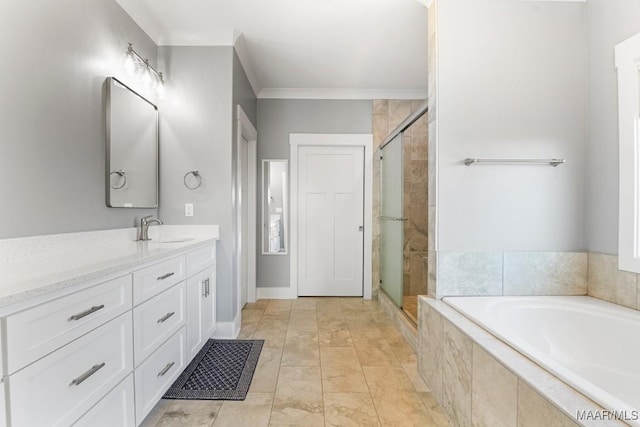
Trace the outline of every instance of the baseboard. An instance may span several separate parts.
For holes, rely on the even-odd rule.
[[[241,327],[241,313],[238,313],[235,318],[233,322],[217,322],[216,329],[213,335],[213,338],[226,339],[235,339],[239,334]]]
[[[291,293],[291,287],[257,287],[257,299],[293,299]]]

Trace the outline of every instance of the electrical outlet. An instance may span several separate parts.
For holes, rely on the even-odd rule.
[[[185,206],[185,216],[188,217],[193,217],[194,215],[194,207],[192,203],[186,203]]]

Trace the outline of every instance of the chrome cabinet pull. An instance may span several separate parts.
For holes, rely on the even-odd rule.
[[[206,286],[206,296],[208,297],[210,294],[210,278],[206,278],[205,280]]]
[[[168,313],[159,319],[158,318],[157,323],[162,323],[169,319],[171,317],[176,313],[174,312],[170,312]]]
[[[160,377],[164,376],[171,368],[175,363],[176,362],[171,362],[165,366],[158,374],[157,376]]]
[[[79,385],[98,371],[106,365],[105,362],[95,365],[90,369],[89,370],[73,380],[70,385]]]
[[[83,318],[91,314],[104,308],[105,306],[106,305],[102,304],[98,306],[93,306],[89,309],[80,313],[73,315],[68,319],[69,321],[82,319]]]
[[[170,273],[165,274],[161,276],[157,277],[157,280],[163,280],[168,278],[169,277],[173,276],[175,274],[174,272],[170,272]]]
[[[207,297],[207,290],[206,283],[206,279],[201,281],[202,287],[202,297],[205,298]]]

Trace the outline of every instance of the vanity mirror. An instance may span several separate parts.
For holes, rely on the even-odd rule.
[[[158,201],[158,122],[157,107],[115,78],[109,77],[106,83],[107,93],[106,112],[106,203],[108,207],[143,208],[156,208]]]
[[[288,164],[287,160],[262,160],[262,192],[263,196],[262,215],[263,230],[262,235],[262,254],[283,255],[287,253],[287,240],[288,236],[287,223],[287,207],[288,184],[287,180],[288,168]]]

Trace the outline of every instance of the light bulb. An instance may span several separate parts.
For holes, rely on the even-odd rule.
[[[124,64],[124,68],[126,72],[130,74],[134,74],[136,71],[136,61],[135,61],[132,53],[127,51]]]
[[[146,87],[150,87],[152,83],[152,77],[150,71],[147,66],[143,68],[141,78],[141,83]]]
[[[159,79],[158,84],[156,90],[158,98],[160,99],[164,99],[165,93],[165,85],[163,81]]]

